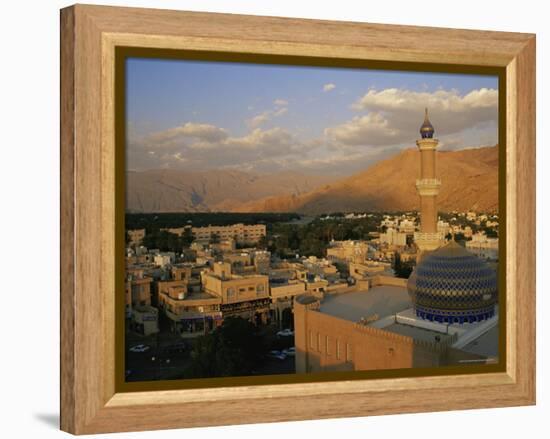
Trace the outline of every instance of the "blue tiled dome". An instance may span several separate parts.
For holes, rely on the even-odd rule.
[[[427,255],[418,265],[408,279],[407,287],[417,316],[424,319],[445,323],[463,323],[480,321],[494,316],[497,297],[497,276],[495,271],[484,261],[472,254],[452,240],[444,246]]]

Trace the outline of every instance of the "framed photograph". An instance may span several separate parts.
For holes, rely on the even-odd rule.
[[[79,5],[61,10],[61,429],[78,434],[535,404],[535,35],[525,34]]]

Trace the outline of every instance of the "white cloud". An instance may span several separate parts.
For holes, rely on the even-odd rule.
[[[163,167],[183,167],[191,169],[198,168],[208,168],[238,166],[268,159],[272,157],[282,157],[286,155],[294,155],[308,150],[308,145],[303,145],[290,133],[285,129],[277,127],[265,130],[260,128],[255,128],[243,136],[229,136],[224,129],[205,124],[188,124],[178,127],[172,128],[146,136],[142,138],[129,140],[128,151],[129,169],[145,169]]]
[[[346,175],[362,170],[370,164],[387,157],[406,147],[414,147],[414,142],[419,136],[418,130],[424,117],[424,106],[429,108],[431,120],[443,149],[456,149],[468,146],[492,145],[498,142],[498,91],[489,89],[478,89],[462,95],[457,90],[438,90],[433,92],[396,89],[372,89],[355,101],[352,107],[358,113],[337,125],[326,127],[319,136],[305,136],[305,132],[293,131],[278,127],[267,128],[262,125],[283,115],[288,111],[288,101],[281,99],[273,100],[273,107],[247,120],[248,132],[240,136],[233,135],[223,128],[211,124],[190,122],[158,132],[139,136],[137,130],[132,126],[128,133],[128,169],[143,169],[169,167],[184,169],[209,169],[224,168],[247,169],[258,172],[272,172],[289,170]]]
[[[337,126],[325,129],[325,134],[331,139],[341,144],[355,146],[360,145],[379,146],[399,143],[399,130],[391,127],[389,121],[383,117],[380,113],[370,113],[364,116],[357,116],[347,122]]]
[[[246,121],[247,125],[251,128],[256,128],[260,126],[273,118],[281,116],[285,114],[288,110],[287,106],[288,102],[284,100],[278,99],[274,101],[275,108],[271,110],[267,110],[251,118]]]
[[[208,141],[219,141],[225,139],[228,135],[224,129],[208,124],[204,124],[188,122],[183,125],[167,130],[151,134],[149,140],[153,142],[162,143],[181,137],[197,138]]]
[[[324,84],[323,89],[324,92],[328,92],[336,88],[336,85],[333,83],[326,83],[328,84]]]
[[[265,111],[251,118],[246,121],[248,126],[252,128],[258,127],[259,126],[271,119],[272,113],[271,109],[269,111]]]
[[[289,110],[285,107],[283,107],[276,110],[272,113],[274,117],[277,117],[282,115],[286,113]]]
[[[491,143],[496,143],[497,131],[494,127],[498,120],[498,91],[494,89],[481,88],[462,95],[456,90],[439,90],[431,92],[390,88],[381,90],[372,89],[353,103],[352,108],[357,111],[368,111],[366,115],[358,116],[337,126],[325,129],[325,134],[333,141],[343,146],[357,146],[366,145],[371,146],[398,145],[414,141],[418,135],[418,129],[422,122],[425,108],[429,108],[429,116],[437,135],[444,136],[460,133],[465,130],[477,129],[491,134],[484,137]]]

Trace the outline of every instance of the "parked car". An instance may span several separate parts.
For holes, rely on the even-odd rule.
[[[277,332],[277,336],[282,337],[294,336],[294,331],[291,330],[287,328]]]
[[[295,347],[291,347],[287,349],[285,349],[282,351],[286,356],[293,357],[295,356]]]
[[[286,359],[286,355],[282,352],[277,350],[273,350],[268,353],[268,357],[276,359],[282,360]]]
[[[150,346],[142,344],[138,344],[130,348],[129,350],[136,353],[145,352],[149,350],[150,348]]]

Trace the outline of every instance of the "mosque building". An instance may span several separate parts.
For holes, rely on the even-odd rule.
[[[394,369],[469,364],[497,363],[499,341],[497,275],[493,268],[454,241],[445,243],[443,236],[437,232],[437,195],[442,182],[436,178],[436,149],[438,143],[426,109],[425,119],[420,129],[421,138],[417,142],[421,157],[420,179],[416,183],[421,202],[421,230],[415,234],[415,242],[420,256],[416,267],[408,279],[395,278],[382,273],[376,273],[342,293],[334,294],[327,293],[321,298],[307,294],[295,297],[294,310],[296,354],[296,373],[324,371]]]

